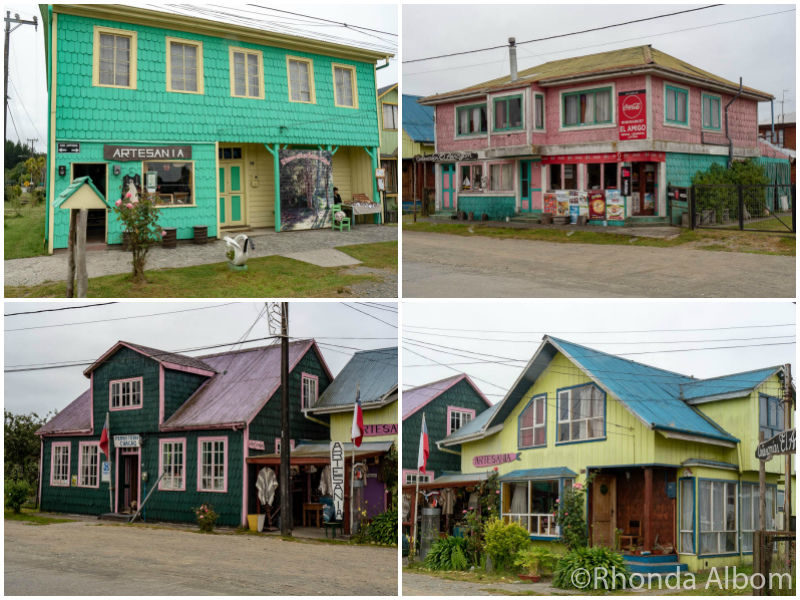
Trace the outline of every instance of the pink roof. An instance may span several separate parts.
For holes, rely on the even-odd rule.
[[[458,383],[462,380],[466,380],[488,407],[493,404],[488,400],[467,375],[462,373],[454,376],[407,390],[403,391],[402,396],[403,420],[407,418],[428,404],[443,393]]]
[[[90,432],[92,428],[91,417],[91,390],[87,389],[72,402],[38,430],[35,434],[42,435],[56,433],[67,433]]]

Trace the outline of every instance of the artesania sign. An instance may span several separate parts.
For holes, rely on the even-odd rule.
[[[173,160],[189,160],[192,156],[192,147],[187,145],[181,146],[127,146],[105,145],[103,151],[104,160],[115,161],[134,161],[160,159]]]
[[[369,424],[364,426],[364,437],[371,437],[387,435],[396,435],[398,432],[398,424]]]
[[[473,466],[478,467],[494,466],[510,462],[521,460],[521,453],[515,453],[494,454],[486,455],[481,455],[473,457]]]
[[[343,517],[345,486],[345,459],[344,450],[341,442],[333,441],[330,445],[330,457],[332,490],[332,496],[335,513],[335,520],[341,521]]]
[[[646,100],[646,90],[634,90],[634,91],[619,92],[618,99],[619,135],[619,141],[631,140],[646,139],[647,135]]]
[[[762,460],[770,460],[774,455],[785,454],[795,454],[796,450],[796,431],[793,427],[793,429],[782,432],[758,445],[755,454],[756,458]]]
[[[140,435],[136,434],[132,434],[128,435],[113,435],[114,448],[139,448],[141,445],[141,439]]]

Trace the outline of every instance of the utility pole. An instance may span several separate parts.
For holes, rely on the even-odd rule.
[[[288,367],[289,360],[288,321],[288,302],[282,302],[281,329],[281,441],[280,474],[281,505],[280,509],[281,535],[290,537],[292,526],[291,522],[292,516],[290,485],[290,440],[289,401],[288,388],[289,384]]]
[[[18,13],[12,19],[10,11],[6,11],[5,24],[4,57],[4,101],[4,142],[7,138],[8,93],[9,63],[10,39],[10,34],[22,25],[33,25],[38,31],[38,21],[35,15],[32,21],[21,20]],[[15,27],[11,28],[11,23],[16,23]]]
[[[27,138],[28,143],[29,141],[30,151],[31,157],[33,157],[35,153],[34,147],[34,143],[38,141],[38,138]]]
[[[792,458],[792,454],[788,452],[785,456],[785,469],[784,484],[785,488],[784,501],[784,529],[788,532],[792,531],[791,524],[792,494],[791,470]],[[791,366],[789,362],[785,365],[784,382],[784,431],[792,429],[793,425],[791,421],[792,412],[792,387]]]

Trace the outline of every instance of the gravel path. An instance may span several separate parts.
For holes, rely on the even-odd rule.
[[[349,232],[333,231],[329,229],[279,233],[260,230],[251,235],[256,249],[248,251],[253,258],[275,255],[281,256],[311,250],[332,248],[341,246],[389,241],[396,241],[398,237],[398,228],[394,226],[358,225]],[[5,286],[28,286],[65,279],[67,271],[67,252],[52,255],[10,260],[5,261]],[[226,261],[226,245],[224,241],[218,240],[202,245],[181,242],[176,249],[153,248],[148,255],[147,270],[192,266]],[[130,253],[113,248],[106,250],[87,252],[87,270],[90,278],[131,271]]]

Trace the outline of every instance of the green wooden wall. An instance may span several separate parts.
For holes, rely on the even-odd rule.
[[[83,441],[99,441],[99,435],[95,437],[79,437],[45,438],[44,443],[42,460],[41,503],[41,510],[46,511],[82,514],[98,514],[109,512],[109,498],[108,485],[103,483],[97,488],[68,487],[50,486],[50,476],[52,452],[51,447],[53,442],[70,442],[70,480],[73,475],[78,475],[79,443]],[[105,458],[101,453],[101,462]]]
[[[190,397],[208,378],[204,376],[195,374],[165,369],[164,374],[164,421],[167,421]]]
[[[507,217],[513,217],[516,213],[516,199],[512,196],[465,196],[459,195],[457,205],[458,211],[463,211],[467,213],[474,212],[474,218],[479,221],[484,213],[488,214],[490,220],[501,220]]]

